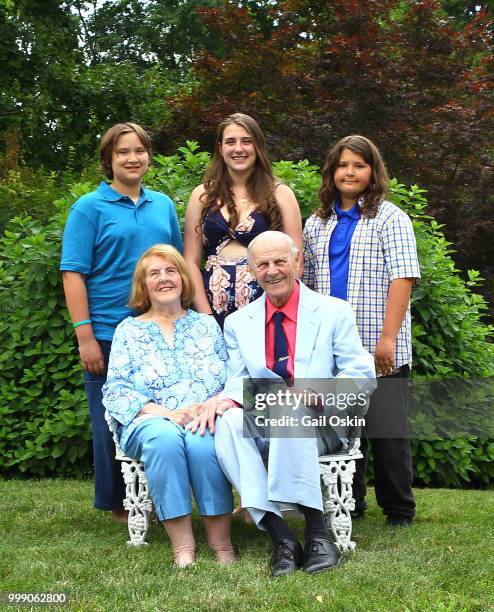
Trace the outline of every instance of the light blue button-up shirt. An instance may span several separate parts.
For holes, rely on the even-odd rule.
[[[166,418],[154,415],[138,415],[143,406],[149,402],[154,402],[172,411],[189,406],[195,402],[203,402],[221,391],[225,383],[227,354],[222,333],[213,317],[188,310],[186,316],[175,321],[173,345],[169,346],[158,324],[129,317],[117,326],[112,344],[107,379],[103,389],[103,402],[108,414],[120,424],[119,436],[122,449],[138,424],[148,418]]]

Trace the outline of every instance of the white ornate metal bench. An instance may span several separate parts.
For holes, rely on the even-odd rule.
[[[355,549],[355,542],[351,540],[352,528],[352,521],[350,512],[355,509],[355,502],[353,496],[353,477],[356,468],[355,461],[363,456],[360,451],[360,442],[359,438],[353,438],[350,450],[344,453],[321,456],[319,462],[325,516],[329,527],[340,550],[344,552]],[[141,546],[148,543],[145,541],[149,526],[151,513],[153,508],[143,464],[126,456],[120,448],[115,428],[111,427],[116,447],[116,460],[121,461],[121,467],[126,488],[126,496],[123,501],[124,507],[129,512],[128,521],[129,539],[126,543],[131,546]]]
[[[349,452],[319,457],[319,465],[323,498],[323,510],[328,524],[333,534],[336,544],[342,552],[354,550],[356,545],[351,538],[352,530],[352,524],[351,511],[355,510],[355,501],[353,495],[353,479],[356,468],[356,460],[363,457],[360,448],[360,438],[355,438]]]

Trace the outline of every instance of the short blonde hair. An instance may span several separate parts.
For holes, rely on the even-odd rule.
[[[140,258],[136,264],[133,276],[131,293],[128,306],[143,312],[147,311],[151,305],[146,285],[147,261],[150,257],[157,256],[162,258],[172,263],[177,269],[182,281],[181,305],[185,310],[191,306],[195,291],[193,283],[185,261],[181,254],[172,245],[156,244],[148,249]]]
[[[100,162],[102,171],[109,180],[114,180],[112,165],[113,152],[117,145],[119,139],[121,135],[129,133],[136,133],[136,134],[149,155],[149,162],[151,163],[152,158],[151,141],[149,136],[143,128],[137,124],[130,122],[125,123],[118,123],[108,129],[101,139],[100,148]]]

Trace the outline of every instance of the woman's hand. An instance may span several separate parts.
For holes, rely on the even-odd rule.
[[[203,404],[199,403],[193,403],[191,406],[172,411],[152,401],[151,401],[143,406],[139,414],[140,415],[150,414],[165,417],[175,422],[183,427],[197,417],[202,412]]]
[[[169,411],[168,418],[174,421],[183,427],[197,418],[202,411],[204,404],[194,403],[190,406],[173,411]]]

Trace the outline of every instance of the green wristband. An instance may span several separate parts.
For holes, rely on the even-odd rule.
[[[75,323],[73,323],[73,328],[75,329],[80,326],[90,324],[92,324],[92,322],[90,319],[86,319]]]

